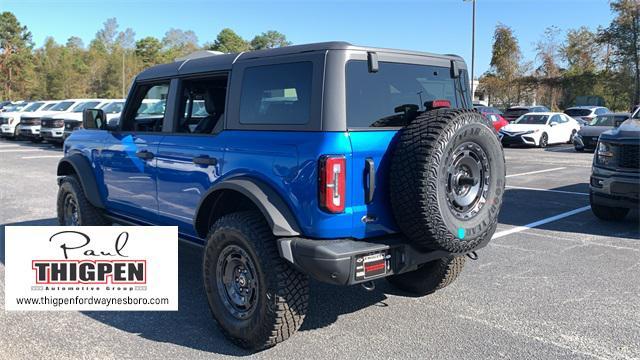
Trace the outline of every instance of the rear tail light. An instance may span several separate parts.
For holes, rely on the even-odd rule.
[[[344,211],[345,207],[346,191],[345,187],[346,181],[346,164],[345,157],[341,155],[325,155],[320,158],[319,163],[319,203],[321,208],[326,211],[332,213],[340,213]]]

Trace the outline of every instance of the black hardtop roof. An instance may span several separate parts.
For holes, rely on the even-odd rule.
[[[137,76],[137,80],[144,80],[200,73],[230,70],[234,63],[246,60],[309,52],[333,50],[349,50],[392,53],[462,61],[460,56],[448,54],[444,55],[413,51],[371,47],[355,46],[347,42],[334,41],[308,44],[295,45],[279,48],[252,51],[239,53],[215,55],[177,61],[171,63],[154,66],[143,71]]]

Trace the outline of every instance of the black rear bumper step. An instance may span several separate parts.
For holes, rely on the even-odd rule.
[[[374,239],[361,240],[349,239],[319,240],[296,237],[278,239],[278,248],[281,257],[288,261],[299,270],[317,280],[336,285],[350,285],[362,283],[395,274],[399,274],[417,269],[419,265],[438,259],[453,255],[460,256],[466,253],[457,254],[441,250],[431,251],[421,251],[416,249],[402,236]],[[386,272],[368,277],[363,277],[362,272],[358,270],[364,258],[380,254],[385,258]],[[488,239],[480,244],[476,250],[488,244]]]

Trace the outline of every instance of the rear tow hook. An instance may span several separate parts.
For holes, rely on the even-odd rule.
[[[368,291],[372,291],[375,290],[375,283],[373,281],[369,281],[361,284],[364,289]]]
[[[478,254],[474,251],[471,252],[466,254],[467,257],[472,260],[477,260],[478,258]]]

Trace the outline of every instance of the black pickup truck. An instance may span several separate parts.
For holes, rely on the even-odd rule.
[[[640,110],[636,110],[632,117],[621,124],[618,128],[604,132],[600,135],[594,157],[590,182],[590,202],[593,213],[600,219],[612,221],[621,220],[628,214],[631,209],[638,209],[640,205],[639,195],[640,191]]]

